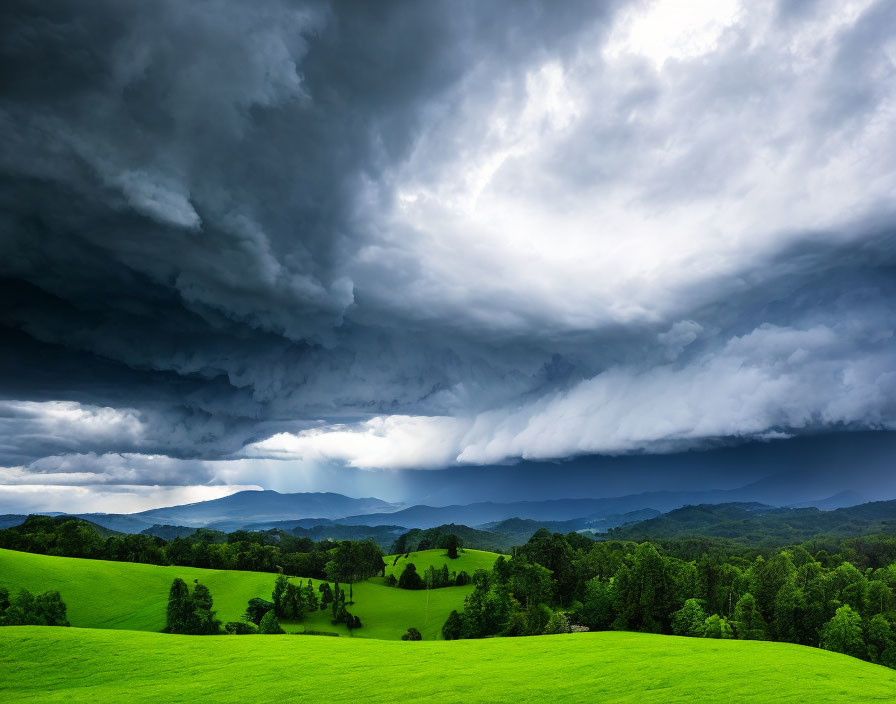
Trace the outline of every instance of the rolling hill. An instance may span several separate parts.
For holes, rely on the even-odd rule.
[[[735,503],[688,506],[677,509],[657,517],[615,529],[612,534],[615,539],[637,540],[656,539],[674,539],[698,536],[723,538],[753,545],[767,545],[786,544],[807,541],[817,536],[850,537],[879,533],[896,535],[896,501],[880,501],[826,511],[814,507],[800,508],[778,508],[756,503]]]
[[[618,632],[440,642],[383,642],[356,639],[291,636],[177,636],[153,633],[37,627],[0,628],[0,701],[25,704],[136,701],[143,703],[211,702],[247,704],[272,701],[341,703],[413,701],[439,702],[616,702],[634,704],[664,704],[731,701],[745,704],[823,702],[833,704],[892,702],[896,691],[896,671],[823,650],[789,644],[752,641],[725,641]]]
[[[250,597],[270,598],[276,576],[270,573],[159,566],[131,563],[56,557],[0,549],[0,585],[12,591],[22,588],[35,592],[58,589],[67,605],[69,622],[76,627],[160,631],[164,626],[168,589],[176,576],[191,584],[195,578],[210,589],[219,618],[224,622],[241,618]],[[410,627],[416,627],[428,639],[437,639],[450,610],[462,608],[464,599],[472,590],[472,586],[452,587],[427,591],[409,591],[385,586],[382,578],[373,578],[353,586],[355,604],[349,609],[363,620],[364,627],[352,633],[355,637],[398,639]],[[433,550],[414,554],[423,569],[430,564],[452,562],[452,570],[464,569],[471,573],[477,568],[490,566],[498,555],[469,550],[456,561],[448,560],[443,551]],[[318,611],[300,623],[283,623],[286,631],[299,632],[305,629],[348,633],[344,626],[330,624],[331,612]]]

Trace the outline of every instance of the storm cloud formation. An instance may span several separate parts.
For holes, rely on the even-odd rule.
[[[896,40],[896,5],[885,1],[645,3],[454,2],[414,3],[235,2],[11,2],[0,7],[0,321],[3,336],[0,396],[0,492],[29,486],[216,487],[268,484],[272,472],[298,473],[331,463],[371,469],[428,468],[605,453],[660,452],[823,431],[896,428]]]

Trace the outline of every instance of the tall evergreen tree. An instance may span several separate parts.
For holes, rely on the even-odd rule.
[[[193,616],[193,609],[188,586],[181,578],[175,578],[170,588],[167,607],[165,632],[172,633],[187,633],[191,627]]]

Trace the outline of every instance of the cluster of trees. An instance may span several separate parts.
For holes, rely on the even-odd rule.
[[[309,579],[306,584],[301,581],[297,584],[291,581],[281,573],[277,577],[272,595],[272,609],[278,618],[301,621],[307,613],[317,611],[320,607],[320,601],[314,587],[313,580]]]
[[[164,632],[169,633],[193,635],[210,635],[217,634],[220,630],[221,622],[215,618],[216,613],[213,609],[213,599],[208,587],[197,582],[191,591],[186,583],[181,578],[175,578],[170,588],[166,613],[166,624]]]
[[[595,543],[573,533],[565,535],[540,530],[508,560],[500,556],[491,572],[477,571],[473,576],[474,591],[467,599],[462,613],[452,613],[442,630],[445,638],[469,638],[566,632],[583,628],[624,630],[718,638],[765,639],[820,646],[896,668],[896,563],[874,564],[887,550],[866,551],[858,565],[821,547],[814,554],[801,545],[767,555],[731,555],[718,551],[705,552],[696,559],[684,559],[647,542],[641,544],[613,541]],[[873,538],[861,542],[865,549],[876,544]]]
[[[256,633],[267,634],[284,633],[278,620],[302,621],[308,614],[329,608],[332,610],[332,624],[344,623],[350,630],[363,626],[360,618],[348,612],[345,592],[336,582],[332,588],[328,582],[323,582],[315,589],[313,580],[292,582],[282,573],[276,577],[270,601],[258,597],[250,599],[243,620],[225,623],[225,630],[229,633],[239,635]],[[343,544],[339,549],[349,552],[354,548],[351,544]]]
[[[384,575],[386,566],[383,557],[383,552],[375,542],[367,540],[363,541],[341,541],[336,548],[329,553],[331,558],[325,565],[325,572],[326,578],[335,583],[338,591],[338,583],[347,583],[349,587],[349,604],[353,604],[353,584],[373,576]]]
[[[7,589],[0,587],[0,626],[40,625],[45,626],[69,626],[66,606],[58,591],[47,591],[34,596],[29,590],[22,589],[15,595],[11,597]]]
[[[439,570],[432,566],[428,567],[421,578],[414,563],[407,563],[402,573],[397,580],[393,573],[387,576],[385,582],[387,586],[396,586],[403,589],[415,590],[422,589],[431,589],[455,586],[462,586],[470,583],[471,579],[469,574],[465,571],[455,572],[450,572],[446,563]]]

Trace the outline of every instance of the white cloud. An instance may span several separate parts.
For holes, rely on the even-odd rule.
[[[24,513],[58,511],[62,509],[70,513],[96,512],[111,513],[132,513],[162,506],[177,505],[220,498],[245,489],[259,489],[258,485],[240,486],[129,486],[99,487],[43,484],[21,485],[0,485],[0,513]]]
[[[490,464],[514,458],[545,459],[592,453],[614,454],[643,450],[658,452],[679,450],[719,439],[776,437],[788,432],[810,431],[837,425],[896,429],[896,374],[892,370],[895,356],[887,348],[856,355],[840,331],[821,326],[798,330],[764,325],[749,334],[730,339],[721,350],[696,357],[684,365],[667,364],[645,369],[618,365],[565,391],[555,392],[514,407],[502,407],[467,418],[396,416],[379,417],[353,426],[329,426],[295,434],[281,433],[244,449],[248,455],[320,461],[337,461],[361,468],[433,468],[456,464]],[[694,332],[690,325],[684,339]]]

